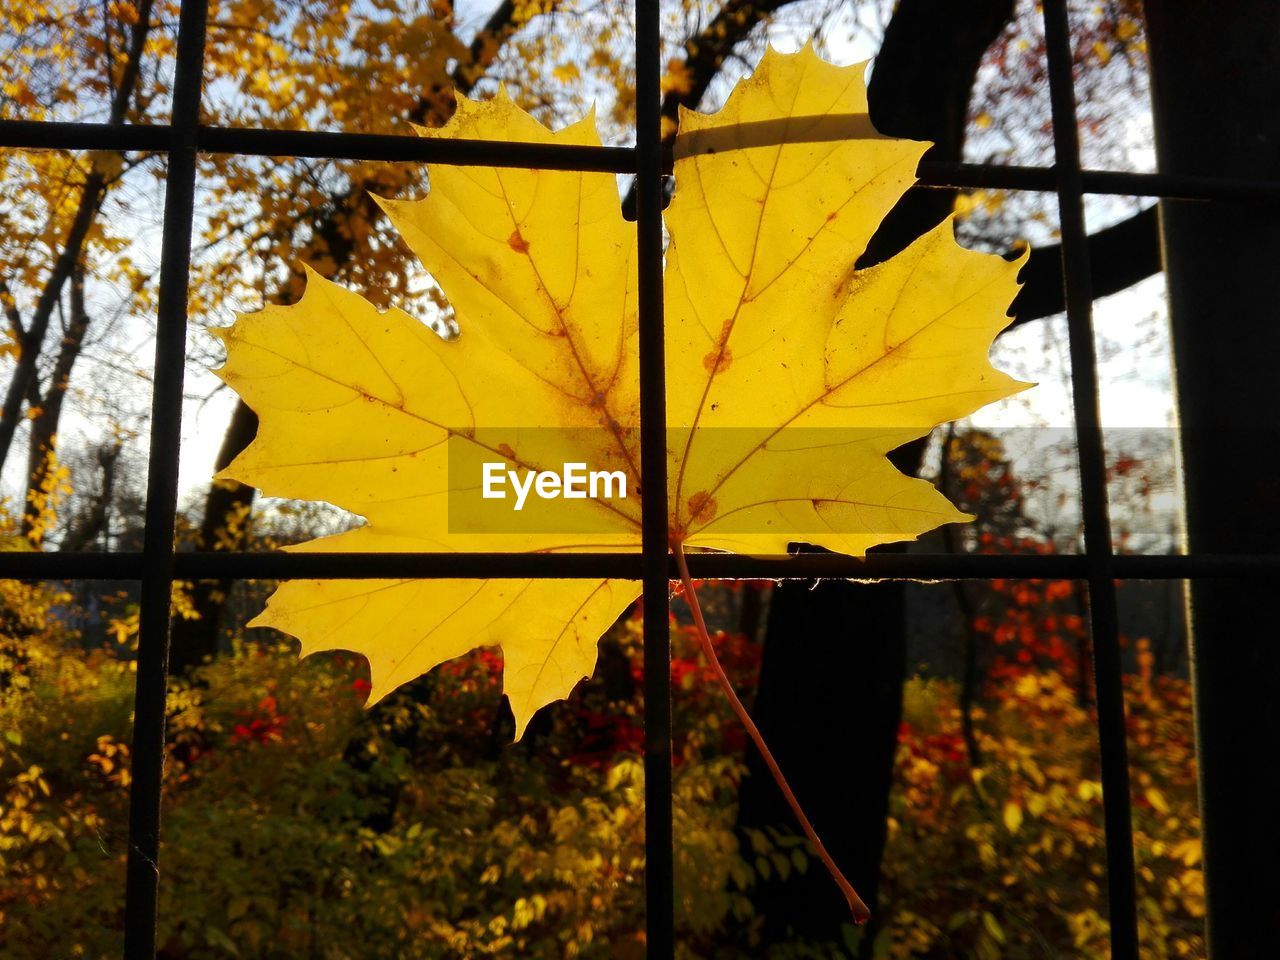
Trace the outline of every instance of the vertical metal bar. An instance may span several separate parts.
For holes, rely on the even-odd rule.
[[[1107,859],[1112,958],[1138,960],[1138,945],[1128,763],[1113,554],[1107,500],[1104,442],[1100,422],[1097,368],[1092,329],[1092,289],[1084,207],[1069,20],[1066,0],[1044,0],[1043,5],[1069,338],[1074,412],[1076,425],[1088,575],[1090,628],[1093,644]]]
[[[139,652],[136,679],[127,862],[124,952],[125,958],[155,958],[160,807],[164,755],[166,678],[169,648],[170,596],[174,571],[174,541],[187,317],[187,300],[196,170],[196,149],[208,0],[182,0],[180,13],[162,237],[140,614]]]
[[[640,377],[641,381],[641,445],[645,730],[646,913],[647,955],[651,960],[665,960],[674,956],[674,915],[668,549],[664,344],[661,131],[661,76],[659,0],[636,0],[637,212]]]

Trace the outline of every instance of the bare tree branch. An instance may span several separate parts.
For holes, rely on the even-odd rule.
[[[1157,208],[1152,206],[1117,224],[1091,234],[1088,239],[1094,296],[1099,298],[1119,292],[1162,270]],[[1021,275],[1023,286],[1012,307],[1014,319],[1010,329],[1026,322],[1047,317],[1065,310],[1061,252],[1060,245],[1033,248]]]

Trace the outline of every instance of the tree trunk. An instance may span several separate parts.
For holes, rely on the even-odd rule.
[[[901,583],[866,584],[826,581],[790,581],[774,590],[769,609],[760,682],[752,714],[823,842],[866,902],[875,907],[905,672],[904,589]],[[754,898],[765,919],[764,939],[767,945],[786,943],[797,934],[807,938],[835,940],[850,917],[844,898],[815,859],[805,873],[761,883]],[[740,826],[758,829],[775,828],[798,833],[794,817],[755,750],[748,757],[749,774],[740,790]]]
[[[858,585],[842,581],[788,582],[774,588],[754,716],[824,841],[874,912],[886,826],[906,666],[904,587],[901,583]],[[961,159],[970,95],[981,59],[1013,14],[1012,0],[959,4],[938,0],[901,0],[887,29],[868,90],[871,120],[882,133],[935,142],[928,159]],[[849,918],[842,899],[823,870],[815,869],[764,887],[755,902],[766,918],[765,943],[782,943],[795,934],[816,939],[835,939]],[[886,219],[858,264],[862,268],[889,258],[946,217],[954,207],[954,190],[913,190]],[[794,820],[754,750],[748,754],[749,774],[741,789],[740,820],[743,826],[794,828]],[[907,473],[917,474],[925,445],[917,442],[898,452],[894,462]]]
[[[38,546],[43,537],[38,515],[43,507],[43,490],[55,463],[57,436],[66,392],[74,365],[80,353],[89,320],[85,307],[83,265],[76,265],[71,277],[70,320],[64,333],[47,390],[39,400],[39,414],[32,420],[28,451],[28,500],[24,510],[22,531],[28,538],[39,534],[36,540]]]
[[[171,645],[169,668],[171,675],[179,676],[218,654],[223,636],[223,611],[226,599],[233,586],[233,580],[206,580],[193,583],[190,599],[197,618],[175,618],[171,627]],[[197,546],[203,550],[242,550],[248,545],[249,515],[255,494],[254,488],[236,482],[216,481],[210,484]],[[257,416],[242,401],[237,403],[215,463],[215,469],[221,471],[253,440],[257,430]]]
[[[83,550],[96,543],[102,551],[110,548],[109,514],[113,500],[117,465],[123,446],[122,440],[118,437],[101,444],[97,449],[96,458],[100,472],[100,489],[70,528],[60,545],[61,551],[72,552]]]
[[[1193,552],[1275,553],[1279,542],[1280,402],[1273,379],[1280,350],[1280,270],[1280,214],[1264,204],[1164,202],[1161,211],[1181,436],[1188,548]],[[1273,957],[1280,939],[1280,823],[1276,816],[1280,769],[1269,757],[1280,736],[1280,713],[1273,705],[1280,658],[1267,586],[1258,582],[1207,580],[1191,584],[1192,656],[1211,956],[1222,958]],[[1146,0],[1159,168],[1163,173],[1277,179],[1280,170],[1280,6],[1265,0]]]

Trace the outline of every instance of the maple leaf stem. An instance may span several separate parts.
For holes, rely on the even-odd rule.
[[[806,836],[839,889],[845,897],[856,925],[861,925],[869,919],[870,911],[824,846],[793,792],[787,780],[759,730],[736,693],[716,654],[707,629],[681,544],[675,540],[671,545],[687,600],[694,620],[701,648],[732,708],[754,743]]]

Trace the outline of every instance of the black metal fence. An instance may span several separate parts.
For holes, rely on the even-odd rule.
[[[668,586],[675,574],[667,545],[662,247],[663,160],[660,135],[661,73],[658,0],[636,0],[637,147],[585,147],[208,127],[199,123],[208,0],[182,0],[171,124],[146,126],[0,120],[0,147],[168,152],[144,543],[141,553],[32,554],[0,553],[0,578],[137,579],[142,587],[130,805],[124,950],[127,958],[154,958],[171,587],[175,578],[624,577],[644,580],[646,903],[648,955],[659,960],[674,954]],[[189,268],[197,157],[202,152],[601,171],[636,175],[639,290],[643,519],[642,550],[632,554],[322,554],[174,553]],[[1122,556],[1113,555],[1091,318],[1092,298],[1083,198],[1087,192],[1222,202],[1280,202],[1280,182],[1081,170],[1066,0],[1043,3],[1055,163],[1045,168],[925,162],[919,173],[923,185],[1057,191],[1059,210],[1086,550],[1079,556],[873,555],[864,561],[830,554],[769,558],[699,555],[688,558],[693,576],[711,578],[1069,578],[1087,581],[1094,654],[1106,842],[1112,957],[1137,960],[1138,946],[1128,773],[1115,580],[1274,576],[1280,569],[1280,555]]]

